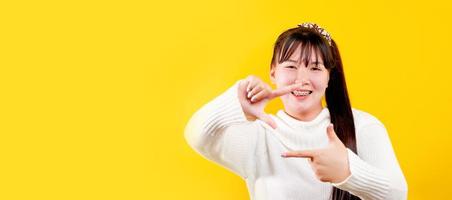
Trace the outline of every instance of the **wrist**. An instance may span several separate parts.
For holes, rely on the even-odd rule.
[[[337,183],[341,183],[345,182],[350,178],[351,174],[349,163],[348,154],[346,147],[345,149],[345,153],[344,151],[345,156],[343,157],[345,157],[345,161],[344,166],[342,171],[343,171],[342,175],[338,178],[339,179],[334,182]]]
[[[245,116],[248,121],[255,121],[257,118],[255,116],[247,114],[246,112],[245,115]]]
[[[335,186],[341,185],[345,183],[350,179],[351,175],[351,173],[346,176],[344,177],[346,178],[342,178],[337,181],[332,181],[331,183]]]

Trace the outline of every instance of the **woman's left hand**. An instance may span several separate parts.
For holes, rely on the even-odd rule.
[[[283,153],[282,156],[288,158],[288,157],[309,158],[309,162],[318,179],[323,182],[339,183],[345,180],[351,173],[349,169],[348,157],[347,150],[345,146],[340,140],[337,136],[335,132],[332,123],[327,128],[327,133],[329,141],[328,146],[325,148],[313,150],[309,150],[289,152]]]

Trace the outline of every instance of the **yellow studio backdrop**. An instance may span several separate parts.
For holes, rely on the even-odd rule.
[[[366,111],[378,117],[386,126],[409,187],[409,199],[450,199],[452,133],[450,125],[452,108],[451,79],[451,5],[445,1],[349,1],[245,1],[241,0],[223,1],[197,0],[189,1],[2,1],[0,7],[0,199],[217,199],[249,199],[244,181],[227,170],[202,158],[189,147],[183,137],[184,126],[195,111],[231,86],[234,82],[251,74],[257,75],[269,83],[269,67],[273,44],[279,34],[301,22],[316,22],[330,32],[338,44],[343,59],[352,106]],[[270,114],[283,107],[279,99],[269,105],[266,109]]]

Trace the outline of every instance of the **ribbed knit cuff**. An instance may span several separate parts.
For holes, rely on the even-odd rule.
[[[238,87],[241,80],[238,80],[235,84],[222,94],[207,104],[205,106],[202,110],[206,111],[206,115],[204,119],[206,119],[205,123],[203,127],[206,128],[205,133],[215,133],[211,130],[216,130],[220,128],[224,128],[233,124],[238,123],[247,122],[247,119],[238,98]]]
[[[354,152],[347,148],[348,154],[349,163],[351,174],[346,180],[340,183],[332,184],[334,186],[338,188],[349,192],[363,199],[385,199],[385,198],[389,191],[389,177],[380,170],[368,164],[359,158]]]

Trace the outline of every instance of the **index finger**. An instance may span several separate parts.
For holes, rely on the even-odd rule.
[[[298,151],[286,152],[281,155],[283,157],[292,157],[305,158],[309,158],[313,159],[315,155],[316,152],[312,150],[306,150],[302,151]]]
[[[276,89],[271,92],[270,97],[271,99],[284,95],[293,91],[297,89],[302,86],[302,83],[297,83],[290,85],[286,86]]]

